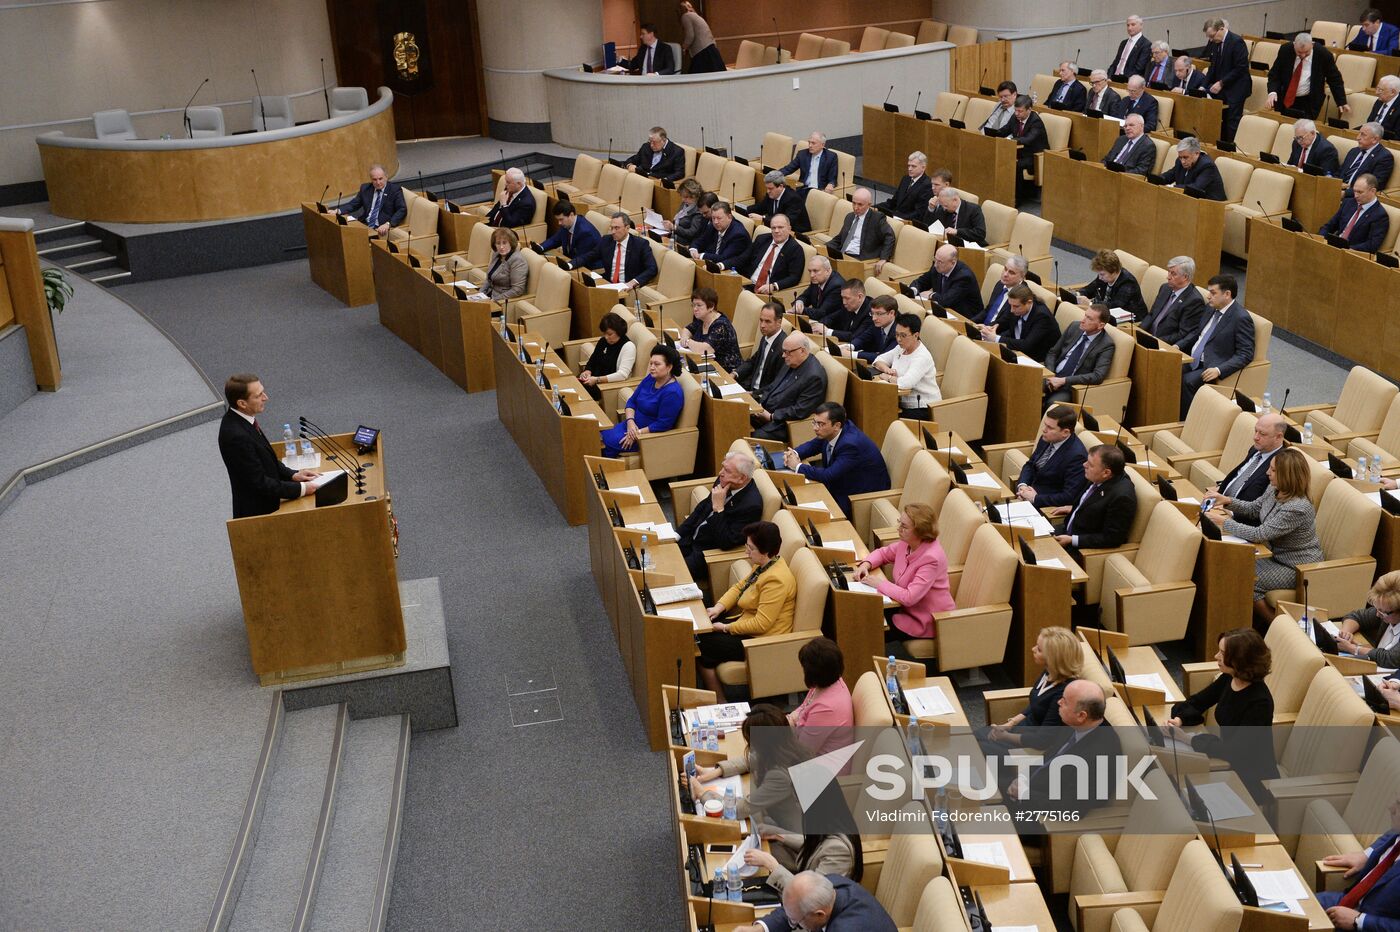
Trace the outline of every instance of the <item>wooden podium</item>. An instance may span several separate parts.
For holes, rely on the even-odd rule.
[[[921,121],[911,115],[885,112],[881,107],[863,107],[864,176],[894,187],[904,175],[908,153],[918,150],[928,154],[930,164],[948,168],[954,173],[958,188],[1009,206],[1015,206],[1016,176],[1016,143],[1009,138],[989,137],[974,129],[958,130],[937,121]]]
[[[264,685],[403,665],[406,642],[395,563],[391,505],[387,493],[382,433],[377,448],[359,459],[366,466],[364,495],[358,494],[351,480],[349,495],[342,504],[316,508],[314,495],[287,501],[273,514],[229,520],[227,526],[254,671]],[[352,448],[352,433],[333,437],[341,447]],[[323,461],[322,471],[336,466]],[[283,444],[273,443],[274,448],[281,454]]]
[[[302,214],[312,281],[348,306],[354,307],[375,303],[375,291],[368,239],[368,230],[362,223],[352,222],[341,226],[335,215],[318,212],[314,203],[302,203]]]

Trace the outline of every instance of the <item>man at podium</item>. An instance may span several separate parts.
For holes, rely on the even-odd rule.
[[[257,421],[257,417],[266,407],[268,396],[258,376],[244,373],[230,376],[225,385],[225,395],[229,407],[221,423],[218,442],[221,455],[229,475],[232,493],[232,510],[234,519],[274,513],[283,499],[291,500],[314,492],[315,473],[307,470],[293,471],[280,461]]]

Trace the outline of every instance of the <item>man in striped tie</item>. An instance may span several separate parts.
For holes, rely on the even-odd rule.
[[[1395,868],[1395,862],[1400,851],[1400,799],[1389,804],[1391,831],[1381,836],[1367,850],[1326,856],[1322,862],[1329,867],[1345,867],[1345,878],[1355,878],[1355,883],[1344,893],[1326,891],[1318,893],[1318,900],[1337,929],[1363,929],[1384,932],[1400,931],[1400,883],[1394,882],[1400,874]]]

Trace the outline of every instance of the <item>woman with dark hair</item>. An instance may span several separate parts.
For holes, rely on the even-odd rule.
[[[618,313],[610,312],[601,318],[598,329],[603,338],[598,341],[579,375],[579,380],[595,400],[601,397],[598,385],[602,383],[620,381],[630,378],[635,361],[636,347],[627,337],[628,324]]]
[[[708,611],[714,630],[697,638],[700,655],[698,663],[704,688],[722,695],[725,691],[715,669],[723,662],[745,662],[744,638],[789,633],[793,626],[796,590],[795,578],[780,555],[781,533],[773,522],[759,521],[744,527],[745,558],[753,568],[746,578],[726,591]]]
[[[692,293],[691,301],[694,319],[688,323],[680,344],[690,352],[709,353],[717,364],[728,372],[733,373],[741,361],[739,340],[733,324],[718,309],[718,295],[714,289],[702,286]]]
[[[1164,730],[1179,740],[1189,742],[1193,750],[1228,761],[1256,797],[1262,793],[1261,781],[1278,777],[1272,741],[1274,706],[1270,691],[1264,680],[1271,668],[1271,652],[1259,633],[1251,629],[1234,629],[1220,636],[1215,659],[1222,674],[1207,687],[1173,706]],[[1181,730],[1183,726],[1204,724],[1206,714],[1213,708],[1219,734],[1205,732],[1192,735]]]
[[[849,744],[854,720],[852,699],[847,685],[843,678],[844,660],[840,647],[827,637],[818,637],[803,645],[798,654],[808,692],[799,707],[787,716],[800,740],[816,754],[821,754]]]
[[[700,202],[705,193],[699,182],[692,178],[686,178],[676,187],[682,204],[671,221],[663,221],[665,230],[669,232],[678,246],[688,248],[708,220],[708,205],[702,213]]]
[[[690,780],[692,797],[697,803],[722,798],[722,791],[704,788],[705,783],[746,773],[751,775],[749,794],[738,800],[737,818],[744,819],[753,817],[758,824],[755,829],[763,834],[790,833],[802,827],[802,809],[795,795],[788,770],[808,756],[798,743],[784,713],[773,704],[756,704],[741,724],[741,734],[745,743],[744,757],[726,759],[714,767],[701,767]]]
[[[634,392],[628,399],[623,422],[601,432],[604,456],[616,458],[623,452],[635,449],[638,437],[644,434],[664,432],[673,428],[684,406],[684,394],[677,380],[680,373],[680,356],[672,346],[657,344],[651,354],[647,370],[650,377],[641,381]]]

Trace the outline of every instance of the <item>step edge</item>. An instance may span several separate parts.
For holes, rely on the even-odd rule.
[[[344,759],[346,735],[349,721],[348,703],[339,703],[337,717],[320,812],[303,881],[302,890],[292,924],[292,932],[304,932],[310,925],[317,893],[325,863],[329,838],[333,827],[335,808]]]
[[[383,932],[386,926],[391,886],[396,866],[406,789],[408,758],[412,734],[410,716],[405,712],[401,718],[398,752],[396,760],[389,815],[376,885],[375,895],[368,926],[369,932]]]

